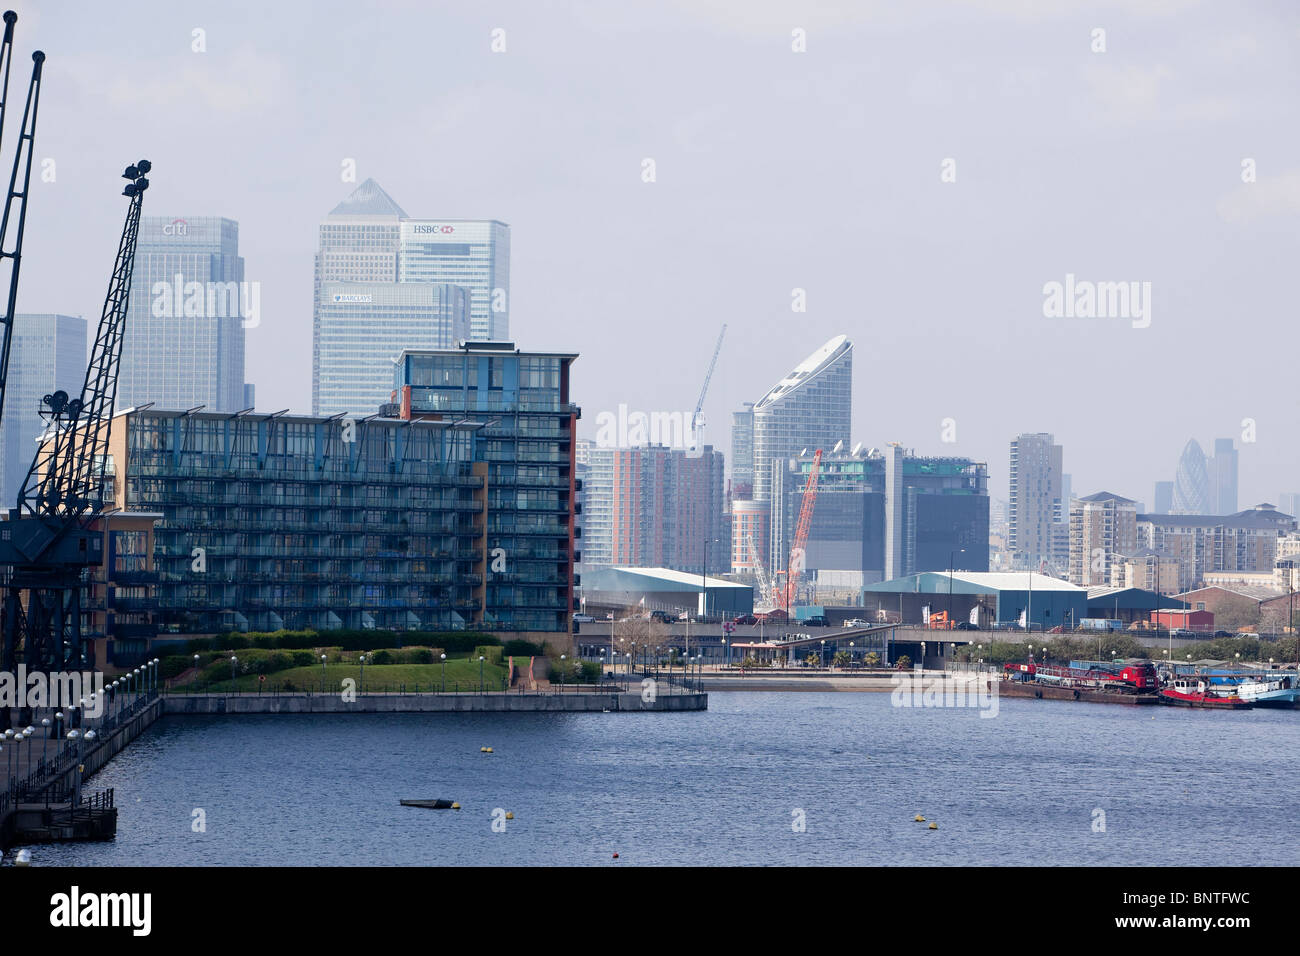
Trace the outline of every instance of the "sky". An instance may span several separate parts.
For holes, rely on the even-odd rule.
[[[1019,432],[1054,432],[1077,496],[1107,489],[1152,504],[1152,482],[1171,478],[1186,440],[1237,439],[1242,508],[1300,489],[1294,362],[1300,203],[1300,6],[1279,2],[984,0],[897,3],[688,0],[604,2],[144,2],[127,5],[47,0],[17,3],[14,98],[24,93],[32,48],[47,53],[35,153],[49,173],[31,190],[18,310],[99,316],[125,208],[118,176],[131,160],[154,162],[145,214],[235,218],[248,280],[261,284],[261,325],[247,331],[247,379],[256,385],[258,410],[310,411],[313,258],[320,219],[355,187],[343,174],[353,160],[358,182],[372,176],[413,218],[497,218],[512,225],[511,334],[520,348],[580,352],[572,381],[582,437],[593,437],[600,412],[693,410],[721,324],[728,328],[704,408],[708,440],[729,452],[730,412],[761,395],[806,355],[840,332],[855,342],[853,443],[899,442],[921,454],[969,456],[989,463],[991,493],[1005,496],[1010,442]],[[1150,289],[1145,316],[1048,314],[1046,286],[1068,279]],[[13,147],[16,118],[5,127],[5,154]]]

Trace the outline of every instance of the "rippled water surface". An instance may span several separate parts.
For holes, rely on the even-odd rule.
[[[91,785],[116,787],[120,831],[112,843],[35,846],[36,864],[150,865],[557,864],[634,864],[1187,864],[1191,847],[1207,863],[1297,864],[1300,858],[1295,841],[1260,836],[1291,832],[1300,821],[1294,754],[1300,746],[1300,711],[1226,713],[1003,699],[996,719],[980,718],[977,710],[895,709],[881,693],[713,693],[708,712],[693,714],[477,714],[165,718],[95,778]],[[399,798],[455,798],[461,812],[403,808]],[[513,812],[503,832],[493,832],[493,810]],[[192,832],[194,809],[204,810],[207,832]],[[1105,832],[1096,832],[1097,810],[1104,811]],[[940,829],[912,821],[919,812]]]

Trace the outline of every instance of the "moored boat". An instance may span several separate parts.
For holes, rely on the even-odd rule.
[[[1177,677],[1159,692],[1162,703],[1181,706],[1218,709],[1248,709],[1254,706],[1254,702],[1238,696],[1236,686],[1216,685],[1206,677]]]

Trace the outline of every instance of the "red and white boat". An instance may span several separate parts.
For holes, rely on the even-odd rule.
[[[1192,676],[1181,676],[1176,678],[1160,691],[1160,696],[1163,703],[1181,706],[1220,709],[1248,709],[1254,706],[1253,701],[1242,699],[1237,693],[1235,686],[1217,685],[1204,677]]]

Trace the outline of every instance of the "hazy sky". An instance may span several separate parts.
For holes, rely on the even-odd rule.
[[[248,279],[261,283],[262,326],[248,332],[248,370],[261,410],[310,410],[312,267],[320,219],[354,187],[339,176],[349,157],[414,217],[497,218],[512,224],[512,336],[522,348],[580,351],[574,381],[587,438],[601,410],[691,410],[721,323],[730,326],[705,407],[711,442],[728,446],[730,411],[756,398],[823,341],[843,331],[855,342],[854,440],[988,460],[993,494],[1005,495],[1009,441],[1020,431],[1054,431],[1078,495],[1106,489],[1150,503],[1152,481],[1171,476],[1188,437],[1239,439],[1242,507],[1300,488],[1294,367],[1300,166],[1300,14],[1295,4],[1044,0],[911,3],[684,0],[677,2],[162,2],[43,2],[19,3],[14,86],[24,92],[32,48],[48,53],[35,156],[55,159],[56,178],[32,190],[19,309],[98,316],[125,207],[117,177],[126,163],[145,156],[156,164],[146,214],[236,218]],[[1122,318],[1045,318],[1044,284],[1077,280],[1151,282],[1150,327]],[[806,289],[807,312],[790,310],[794,288]],[[642,182],[643,159],[656,161],[656,182]],[[806,30],[806,52],[792,52],[793,30]],[[1243,419],[1254,419],[1256,442],[1242,443]],[[955,160],[956,182],[940,181],[945,159]],[[957,442],[941,441],[946,418],[955,420]],[[1257,182],[1243,183],[1243,160],[1254,160]],[[202,29],[207,52],[193,52],[194,29]],[[491,51],[499,27],[507,50]]]

